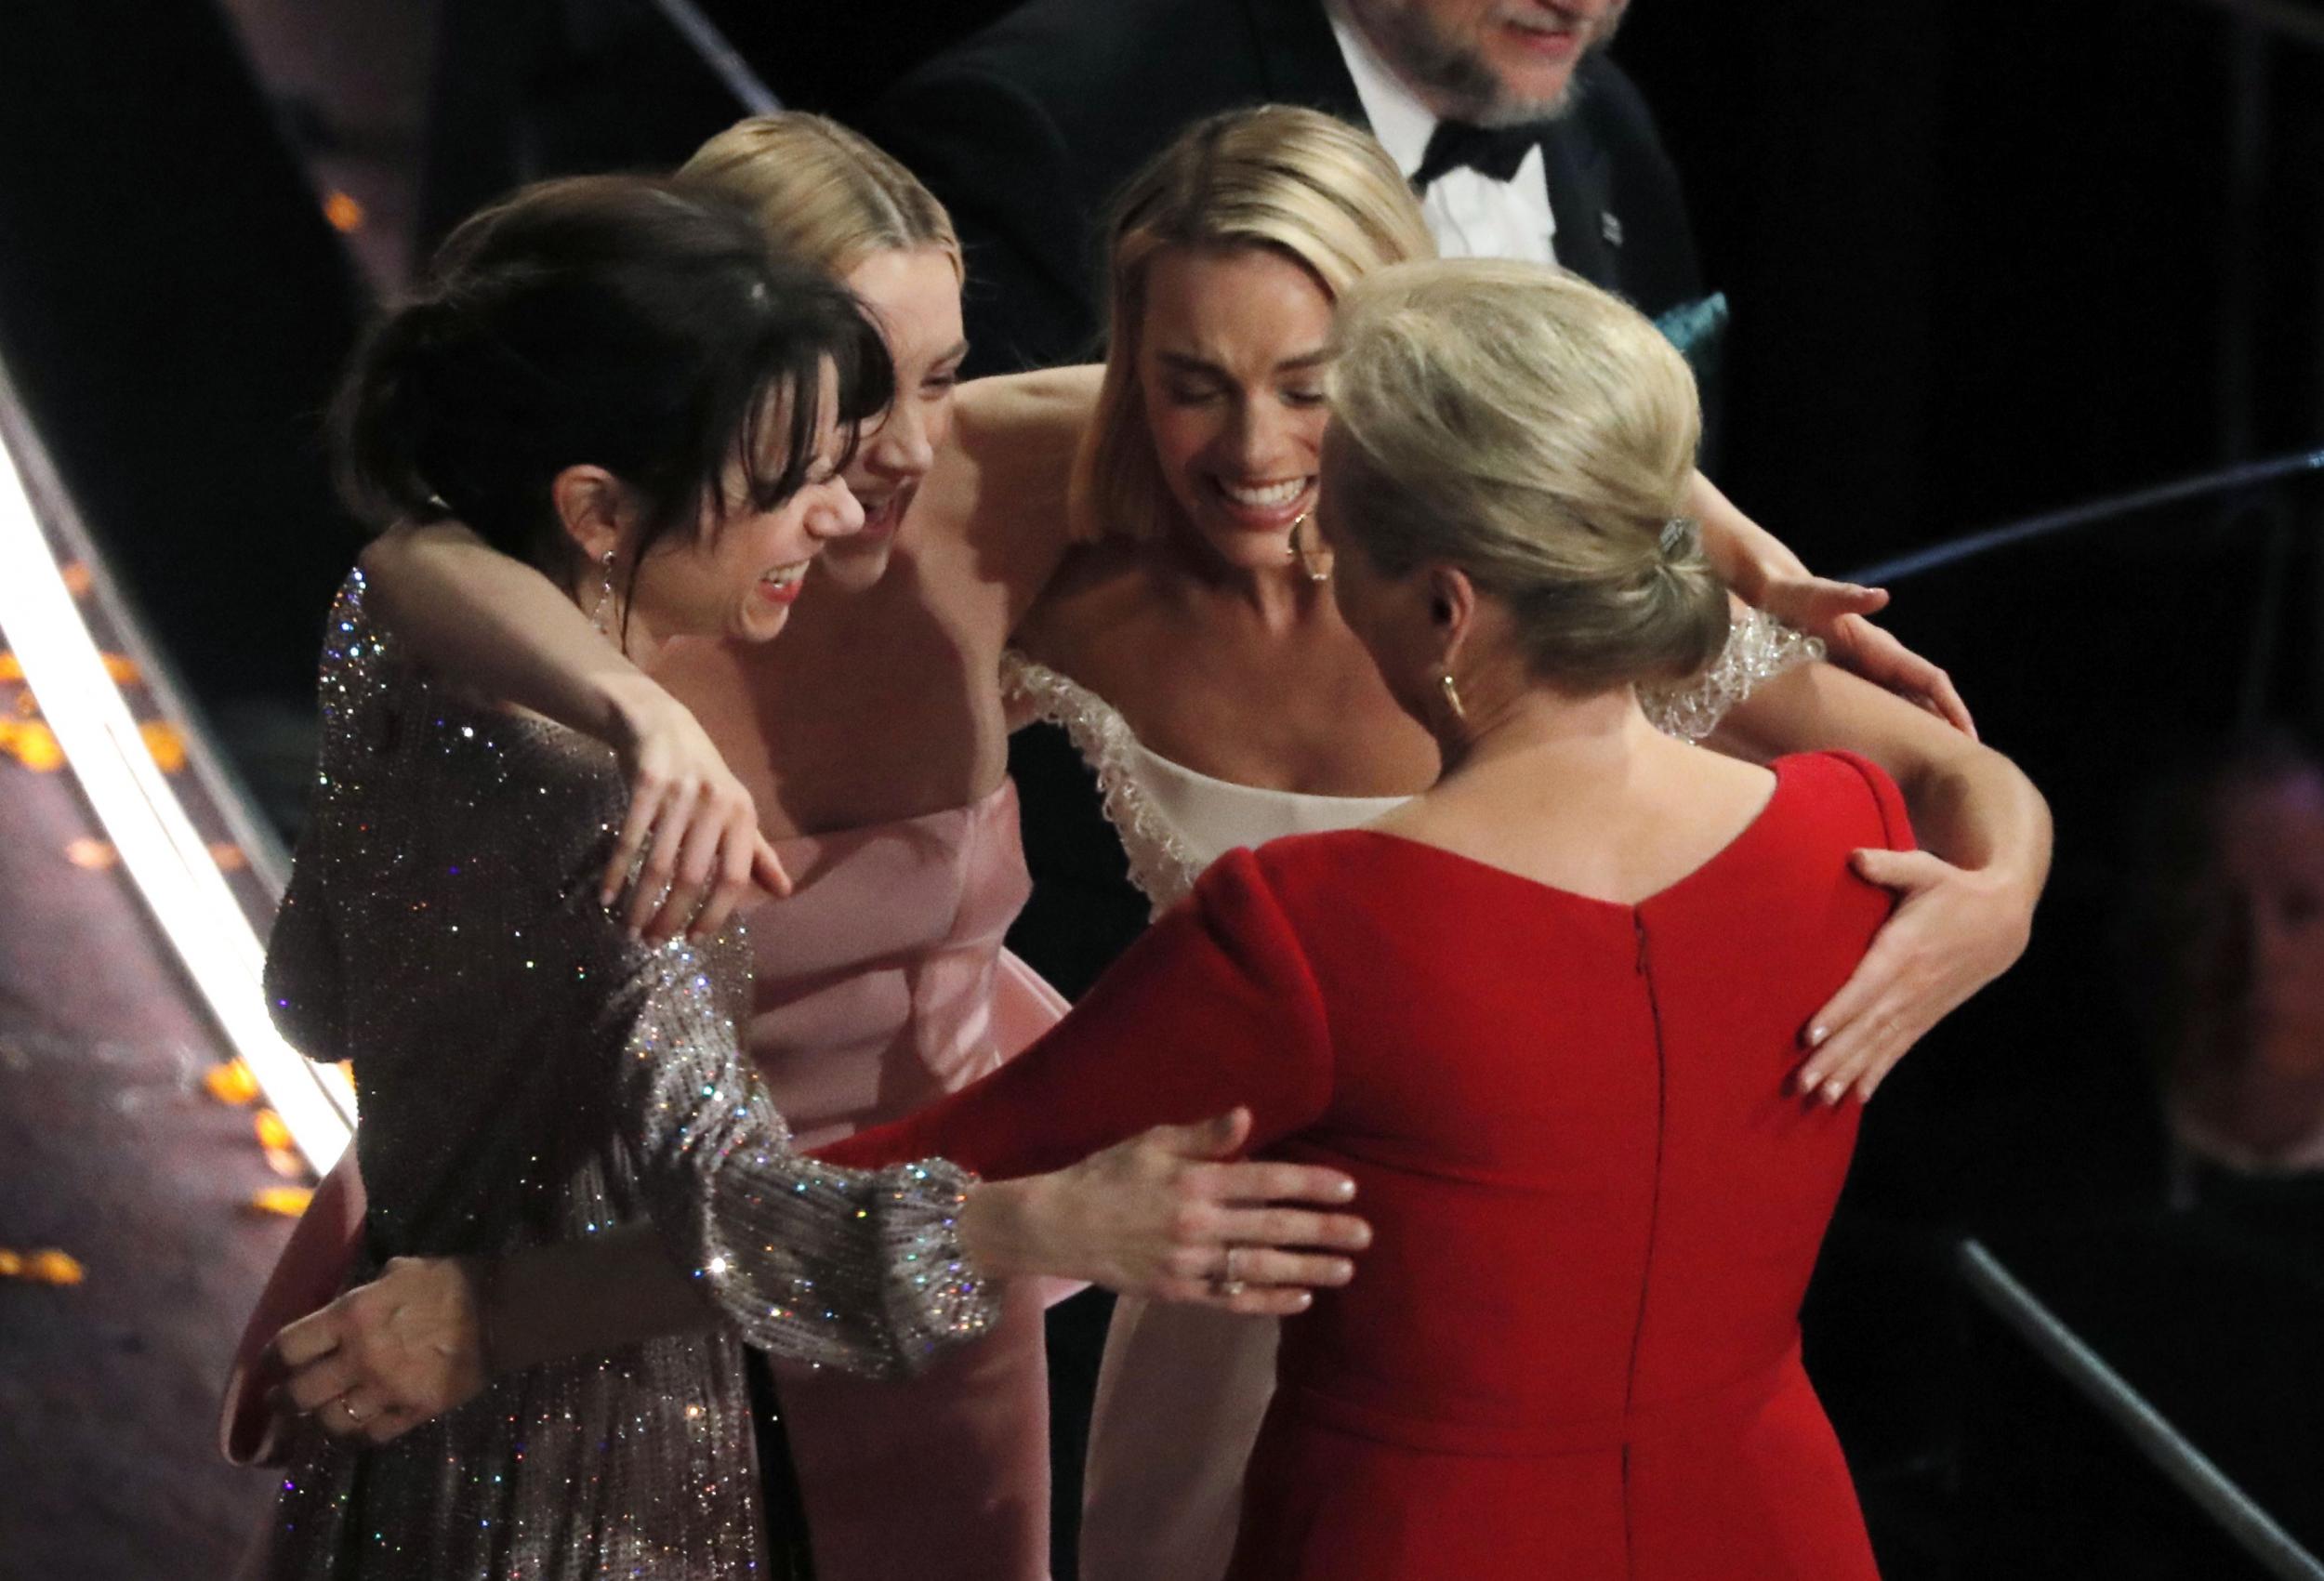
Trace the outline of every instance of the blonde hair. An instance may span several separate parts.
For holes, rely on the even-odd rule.
[[[1728,635],[1727,594],[1703,557],[1696,524],[1679,520],[1701,429],[1697,393],[1686,363],[1648,320],[1613,296],[1548,265],[1461,260],[1406,264],[1372,275],[1342,299],[1329,382],[1333,416],[1325,442],[1326,484],[1333,515],[1355,547],[1385,574],[1398,577],[1431,560],[1453,564],[1512,610],[1532,674],[1581,692],[1693,673],[1717,654]]]
[[[1264,105],[1212,117],[1192,126],[1134,178],[1118,198],[1109,231],[1109,354],[1090,428],[1076,460],[1070,507],[1076,537],[1151,538],[1161,532],[1169,498],[1150,436],[1137,366],[1149,273],[1155,257],[1169,247],[1269,248],[1304,266],[1335,299],[1361,276],[1390,264],[1434,256],[1433,244],[1409,186],[1385,150],[1368,134],[1318,111]]]
[[[800,112],[783,112],[746,118],[711,138],[680,167],[680,177],[703,181],[751,208],[782,251],[842,278],[872,254],[891,250],[941,249],[961,273],[961,248],[948,213],[923,184],[897,161],[856,133],[822,116]]]

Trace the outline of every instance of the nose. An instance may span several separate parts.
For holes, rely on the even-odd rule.
[[[821,488],[821,498],[806,515],[806,525],[810,534],[821,542],[852,535],[861,530],[865,521],[865,514],[861,505],[843,478],[835,477]]]
[[[933,465],[934,452],[924,415],[918,409],[918,402],[903,396],[867,443],[865,459],[868,469],[888,481],[905,481],[924,476]]]
[[[1229,452],[1246,478],[1272,479],[1300,468],[1294,458],[1293,432],[1301,421],[1273,399],[1259,398],[1240,401],[1235,423],[1229,436]]]

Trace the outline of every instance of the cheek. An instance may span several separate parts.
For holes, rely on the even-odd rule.
[[[955,398],[949,391],[941,397],[926,403],[924,407],[924,430],[927,442],[932,450],[941,452],[948,441],[952,428],[955,410]]]
[[[1174,483],[1217,441],[1223,426],[1210,407],[1181,407],[1165,404],[1150,404],[1149,428],[1162,470]]]

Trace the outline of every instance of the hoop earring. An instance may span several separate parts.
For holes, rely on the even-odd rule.
[[[1467,716],[1453,676],[1448,667],[1440,671],[1439,681],[1445,698],[1456,720],[1465,724]]]
[[[595,629],[609,639],[613,639],[609,619],[614,604],[614,551],[609,549],[600,558],[601,576],[599,594],[591,608],[590,617]]]
[[[1301,564],[1308,580],[1314,584],[1327,583],[1333,573],[1328,552],[1318,545],[1319,532],[1311,526],[1305,547],[1301,543],[1301,529],[1310,523],[1310,512],[1303,511],[1293,520],[1287,547],[1287,559]]]

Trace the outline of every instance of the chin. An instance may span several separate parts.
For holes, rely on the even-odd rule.
[[[1256,571],[1287,566],[1293,559],[1291,532],[1262,532],[1233,527],[1207,524],[1197,531],[1205,545],[1222,560],[1236,569]]]
[[[860,593],[875,586],[887,573],[895,546],[891,535],[875,543],[827,547],[821,556],[814,573],[829,586],[842,592]]]

